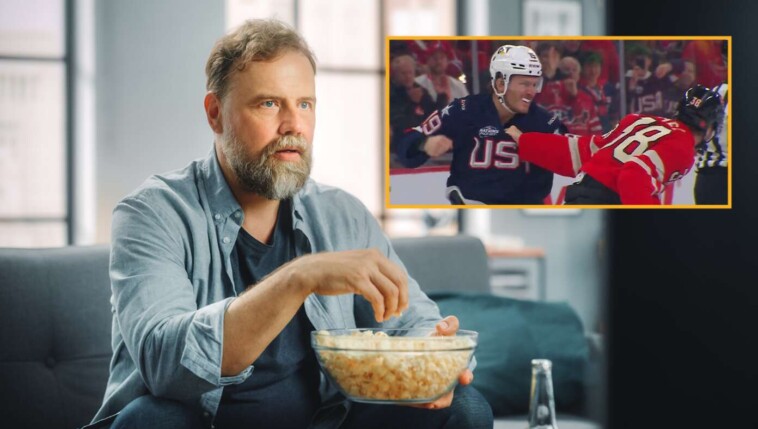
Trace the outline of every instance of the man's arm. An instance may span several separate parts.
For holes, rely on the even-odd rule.
[[[309,294],[334,295],[352,293],[363,296],[373,311],[372,317],[378,322],[382,322],[404,311],[408,306],[407,276],[403,270],[374,248],[336,252],[329,252],[306,255],[285,264],[234,300],[228,307],[224,325],[224,338],[222,375],[237,374],[252,364],[286,326]]]
[[[578,174],[583,163],[589,160],[600,147],[595,141],[601,138],[597,136],[580,136],[569,134],[563,135],[547,133],[529,132],[523,133],[514,126],[510,126],[506,131],[518,143],[518,152],[522,161],[531,162],[554,173],[565,176],[574,177]]]
[[[127,349],[134,360],[147,387],[153,395],[184,401],[195,401],[201,394],[224,385],[242,382],[252,371],[251,364],[292,318],[309,293],[333,294],[354,293],[363,295],[370,303],[377,320],[383,320],[406,308],[408,300],[405,272],[376,251],[364,250],[308,255],[283,266],[246,293],[235,299],[229,298],[198,308],[193,286],[188,275],[192,265],[191,252],[177,233],[182,227],[181,222],[161,199],[144,200],[144,196],[130,198],[119,204],[114,212],[111,269],[114,305],[118,322]]]
[[[393,147],[399,162],[409,168],[415,168],[421,165],[431,158],[440,156],[452,149],[453,143],[452,137],[455,133],[455,129],[459,126],[459,122],[465,120],[464,112],[461,99],[456,99],[442,110],[436,110],[419,125],[413,128],[408,129],[403,133],[395,137]]]
[[[248,375],[249,370],[235,379],[222,379],[220,371],[223,316],[228,299],[201,308],[197,307],[194,288],[187,274],[191,267],[186,264],[188,249],[181,237],[182,226],[175,212],[171,213],[167,208],[170,204],[161,204],[162,198],[155,198],[152,190],[128,198],[118,204],[113,213],[110,270],[115,316],[126,348],[147,388],[153,395],[183,401],[196,401],[199,395],[223,385],[241,381]]]

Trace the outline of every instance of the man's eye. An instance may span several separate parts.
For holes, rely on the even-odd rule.
[[[310,109],[312,106],[313,105],[309,102],[301,102],[300,104],[300,108],[304,110]]]
[[[275,102],[271,100],[267,100],[263,102],[262,101],[262,106],[267,107],[275,107]]]

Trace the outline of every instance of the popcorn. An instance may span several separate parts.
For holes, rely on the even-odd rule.
[[[349,398],[369,402],[431,402],[448,392],[456,385],[458,376],[468,365],[475,346],[474,340],[466,336],[447,337],[443,336],[417,337],[388,336],[385,332],[353,331],[350,335],[332,335],[327,331],[319,331],[314,337],[314,347],[322,366]]]

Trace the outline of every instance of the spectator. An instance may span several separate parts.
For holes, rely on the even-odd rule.
[[[650,70],[652,63],[651,51],[647,46],[640,44],[633,44],[630,48],[628,54],[628,69],[626,75],[626,84],[628,103],[628,113],[653,114],[660,112],[662,105],[662,98],[659,80],[654,78]]]
[[[592,52],[585,57],[582,63],[581,74],[578,87],[579,91],[586,94],[592,99],[600,124],[603,134],[613,129],[610,117],[609,107],[612,99],[608,95],[599,81],[600,74],[602,67],[602,56],[596,52]]]
[[[449,44],[438,41],[427,44],[426,55],[426,64],[429,72],[416,78],[416,82],[426,89],[435,101],[435,105],[439,108],[443,108],[455,99],[464,97],[469,94],[464,84],[446,73],[450,62],[454,57]]]
[[[559,69],[568,76],[563,82],[566,88],[569,112],[568,118],[564,122],[570,133],[579,135],[602,134],[602,128],[593,97],[585,91],[580,91],[578,87],[582,68],[578,60],[569,56],[565,56],[560,60]]]
[[[209,154],[179,170],[148,179],[114,208],[110,265],[113,315],[113,355],[104,401],[94,420],[106,419],[93,427],[126,428],[321,428],[412,427],[416,428],[493,427],[490,406],[470,384],[474,374],[465,369],[455,390],[429,404],[409,407],[348,402],[322,374],[308,338],[314,329],[435,327],[440,334],[452,335],[459,326],[455,316],[442,319],[438,309],[407,273],[377,222],[358,199],[337,188],[323,186],[309,179],[315,117],[315,58],[301,36],[279,21],[250,20],[215,43],[206,65],[207,82],[203,108],[214,138]]]
[[[432,113],[435,109],[434,101],[426,89],[415,82],[415,75],[416,63],[411,55],[401,55],[396,57],[391,61],[390,68],[391,81],[389,97],[390,101],[390,128],[391,136],[398,135],[408,128],[415,126]]]
[[[600,70],[600,75],[598,79],[599,86],[603,86],[607,82],[618,83],[620,78],[618,49],[617,49],[614,41],[606,40],[568,40],[563,42],[563,56],[573,56],[583,64],[586,57],[593,53],[596,53],[601,56],[603,66]]]
[[[656,78],[660,80],[660,88],[662,95],[662,105],[660,110],[656,115],[667,117],[673,117],[682,94],[696,82],[696,74],[695,65],[691,62],[678,59],[659,65],[656,71]]]
[[[535,98],[536,103],[546,109],[550,113],[557,116],[559,120],[563,121],[568,115],[568,95],[563,80],[566,76],[558,67],[561,58],[561,54],[559,46],[556,42],[548,41],[537,44],[536,53],[542,66],[543,74],[542,90]]]

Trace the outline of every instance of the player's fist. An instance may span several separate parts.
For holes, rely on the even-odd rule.
[[[515,141],[518,145],[519,139],[522,133],[517,127],[512,125],[505,130],[506,133],[512,137],[514,141]]]
[[[426,141],[423,148],[424,152],[430,157],[434,158],[442,155],[452,149],[453,144],[452,140],[443,135],[438,135],[428,138]]]

